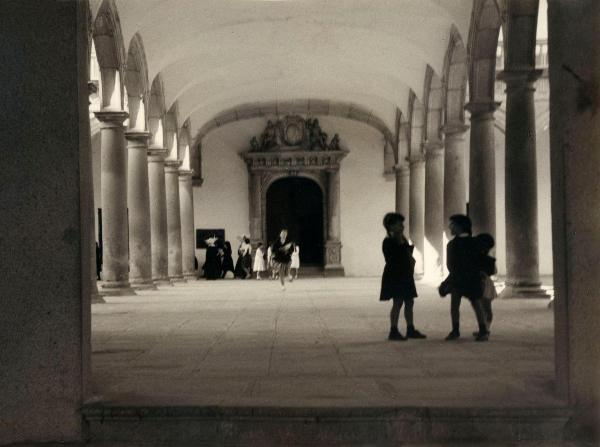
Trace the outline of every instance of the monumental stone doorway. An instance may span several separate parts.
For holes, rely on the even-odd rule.
[[[268,187],[266,199],[266,222],[267,242],[272,243],[278,236],[281,228],[287,228],[291,239],[300,246],[300,258],[302,265],[323,266],[324,258],[324,206],[323,193],[320,186],[313,180],[301,177],[287,177],[275,181]]]

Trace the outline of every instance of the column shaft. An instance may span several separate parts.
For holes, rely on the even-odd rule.
[[[128,186],[127,195],[129,214],[129,254],[130,282],[134,289],[144,289],[155,288],[152,279],[150,200],[149,194],[148,159],[147,153],[149,136],[149,132],[129,131],[125,133],[128,146]]]
[[[424,226],[425,220],[425,162],[423,154],[410,157],[410,212],[409,216],[410,234],[410,238],[415,248],[413,254],[416,261],[415,268],[415,275],[418,277],[423,276],[424,270],[424,246],[425,230]]]
[[[405,236],[410,234],[409,216],[410,190],[410,168],[405,164],[395,166],[396,183],[395,198],[395,211],[405,216]]]
[[[341,250],[342,246],[341,241],[340,208],[340,176],[339,169],[333,169],[327,172],[328,186],[328,195],[327,199],[328,209],[328,223],[327,230],[328,236],[326,246],[325,274],[328,276],[344,276],[344,269],[341,262]]]
[[[166,150],[163,148],[155,148],[149,148],[148,157],[149,187],[150,203],[151,241],[152,275],[153,281],[157,284],[170,284],[168,269],[168,239],[167,214],[164,160],[166,155]]]
[[[182,259],[182,266],[183,274],[186,279],[196,278],[197,274],[195,268],[195,240],[194,217],[193,192],[192,181],[193,170],[179,170],[179,193],[180,201],[181,223]]]
[[[445,138],[444,161],[444,228],[447,229],[449,217],[455,214],[466,214],[466,192],[465,159],[464,134],[468,128],[461,123],[454,125],[448,125],[444,127]],[[452,238],[449,234],[448,239]]]
[[[165,179],[168,235],[168,272],[170,280],[174,282],[184,282],[182,263],[182,249],[181,226],[180,202],[179,191],[179,168],[182,162],[178,160],[165,160]]]
[[[103,241],[103,293],[107,295],[113,295],[134,294],[129,281],[129,270],[127,197],[124,193],[127,189],[127,152],[125,145],[123,122],[127,117],[127,113],[123,111],[102,111],[94,113],[101,122],[101,182]]]
[[[495,168],[495,147],[494,124],[494,112],[500,103],[495,102],[483,102],[481,103],[469,103],[466,108],[471,114],[470,153],[469,184],[469,213],[473,226],[473,234],[488,233],[495,238],[496,232],[496,219]]]
[[[444,206],[443,202],[444,196],[444,159],[443,146],[439,143],[429,143],[425,145],[426,152],[425,175],[425,223],[424,272],[426,276],[432,279],[436,279],[442,276],[443,272],[443,256],[444,246],[443,242],[444,222]]]
[[[506,287],[502,293],[503,298],[549,298],[540,286],[539,271],[539,255],[536,147],[535,130],[534,81],[542,74],[541,70],[532,70],[523,71],[504,71],[500,76],[507,84],[505,150],[505,196],[506,218],[506,260],[507,266]]]

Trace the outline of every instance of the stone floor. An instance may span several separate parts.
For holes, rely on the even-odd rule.
[[[226,280],[213,282],[200,280],[152,291],[143,291],[132,297],[108,297],[105,304],[93,305],[93,387],[96,400],[116,405],[151,405],[337,407],[344,406],[508,407],[561,406],[553,391],[553,315],[545,300],[495,300],[495,318],[490,342],[476,344],[470,335],[476,325],[468,301],[462,305],[462,340],[447,343],[443,339],[449,330],[449,300],[439,298],[433,285],[419,282],[415,312],[416,326],[428,335],[427,341],[387,342],[389,303],[378,302],[379,278],[345,278],[335,279],[307,278],[289,284],[286,291],[281,291],[278,282]]]

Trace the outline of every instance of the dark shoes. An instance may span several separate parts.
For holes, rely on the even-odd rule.
[[[422,333],[415,329],[411,329],[413,330],[407,330],[406,338],[409,339],[425,339],[426,337],[426,335]]]
[[[460,333],[455,331],[451,331],[446,337],[445,340],[448,341],[456,340],[456,339],[460,338]]]
[[[475,341],[479,342],[488,341],[490,332],[488,331],[484,332],[479,332],[475,333]]]
[[[402,335],[399,331],[395,331],[391,330],[388,336],[388,340],[402,341],[406,341],[407,338]]]

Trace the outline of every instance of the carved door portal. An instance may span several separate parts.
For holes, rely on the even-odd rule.
[[[281,228],[287,228],[290,238],[300,246],[300,259],[302,265],[324,266],[324,208],[323,194],[319,185],[312,180],[300,177],[286,177],[273,182],[267,190],[266,201],[266,226],[267,242],[272,243],[279,235]]]
[[[281,227],[287,225],[292,237],[299,239],[301,258],[304,263],[323,266],[325,275],[330,276],[344,275],[340,234],[340,161],[349,153],[340,147],[340,138],[336,133],[329,141],[326,133],[322,131],[317,119],[304,119],[298,116],[294,116],[275,121],[269,121],[262,135],[251,139],[249,151],[240,154],[248,167],[249,183],[250,233],[252,242],[271,242],[276,238]],[[319,218],[315,213],[319,207],[323,211]],[[316,197],[315,187],[319,190],[320,200]],[[315,206],[314,201],[318,201],[322,206]]]

